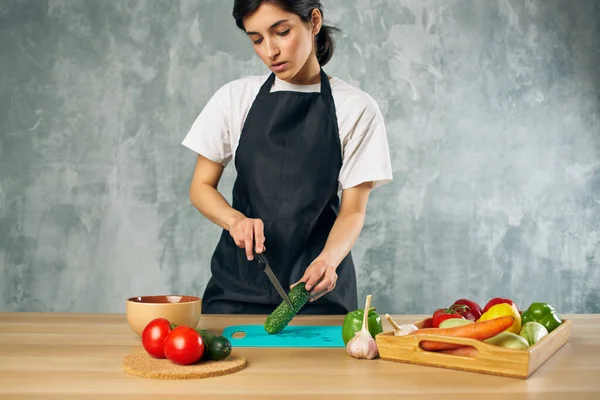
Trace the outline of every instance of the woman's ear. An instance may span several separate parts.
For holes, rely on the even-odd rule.
[[[316,8],[315,7],[312,11],[311,16],[311,29],[313,34],[316,35],[319,33],[322,25],[322,17],[320,11]]]

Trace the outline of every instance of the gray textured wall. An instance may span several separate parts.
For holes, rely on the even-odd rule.
[[[363,234],[353,251],[358,269],[360,298],[371,292],[379,311],[394,313],[427,313],[464,295],[482,302],[495,295],[513,297],[522,307],[535,300],[550,301],[563,312],[600,313],[600,82],[600,3],[596,0],[325,0],[326,19],[342,28],[336,56],[326,70],[369,92],[379,102],[387,122],[395,181],[373,193]],[[83,1],[0,0],[0,311],[124,311],[124,298],[138,294],[169,293],[201,294],[209,276],[209,260],[220,231],[191,207],[187,188],[196,156],[179,144],[199,111],[218,86],[243,75],[267,72],[230,16],[232,1],[214,0]],[[221,187],[229,200],[234,173],[228,168]]]

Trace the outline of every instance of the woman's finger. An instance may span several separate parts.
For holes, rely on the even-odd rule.
[[[243,234],[240,234],[240,231],[238,227],[236,230],[231,232],[231,236],[232,236],[235,243],[238,247],[243,248],[243,242],[244,244],[243,238]]]
[[[309,301],[314,301],[326,294],[334,289],[337,281],[337,276],[333,268],[327,268],[327,269],[321,282],[315,287],[311,293],[311,300]]]
[[[256,221],[255,219],[253,226],[256,252],[260,253],[265,250],[264,249],[265,236],[264,235],[264,226],[262,220],[258,219]]]
[[[253,257],[253,228],[252,224],[246,222],[245,226],[244,245],[246,253],[247,259],[252,261]]]
[[[309,302],[313,302],[320,298],[326,294],[330,291],[328,288],[325,289],[315,293],[314,295],[310,297]]]
[[[328,289],[328,287],[330,287],[332,282],[331,281],[330,277],[326,274],[324,274],[322,280],[313,288],[311,292],[311,296],[315,295],[323,291]]]
[[[310,291],[311,289],[312,291],[315,286],[319,285],[321,280],[324,279],[324,274],[321,274],[319,269],[312,269],[308,279],[305,286],[306,290]]]
[[[290,289],[291,289],[297,285],[302,282],[306,282],[309,278],[308,272],[306,270],[305,272],[301,279],[291,285],[290,284]]]
[[[333,283],[334,281],[334,276],[331,274],[335,273],[333,269],[331,268],[326,268],[323,274],[322,274],[320,282],[315,286],[311,294],[315,295],[322,292],[327,292]]]

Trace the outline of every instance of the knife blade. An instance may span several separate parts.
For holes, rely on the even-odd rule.
[[[258,260],[259,264],[279,294],[292,310],[295,310],[288,296],[270,267],[268,260],[263,253],[255,253],[256,259]]]

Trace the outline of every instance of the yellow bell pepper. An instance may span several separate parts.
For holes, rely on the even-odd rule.
[[[506,303],[500,303],[502,304],[497,304],[488,309],[485,313],[482,314],[478,321],[485,321],[504,316],[513,316],[515,319],[514,323],[508,328],[504,331],[511,332],[517,334],[520,332],[521,326],[521,316],[519,311],[516,306],[511,305]]]

